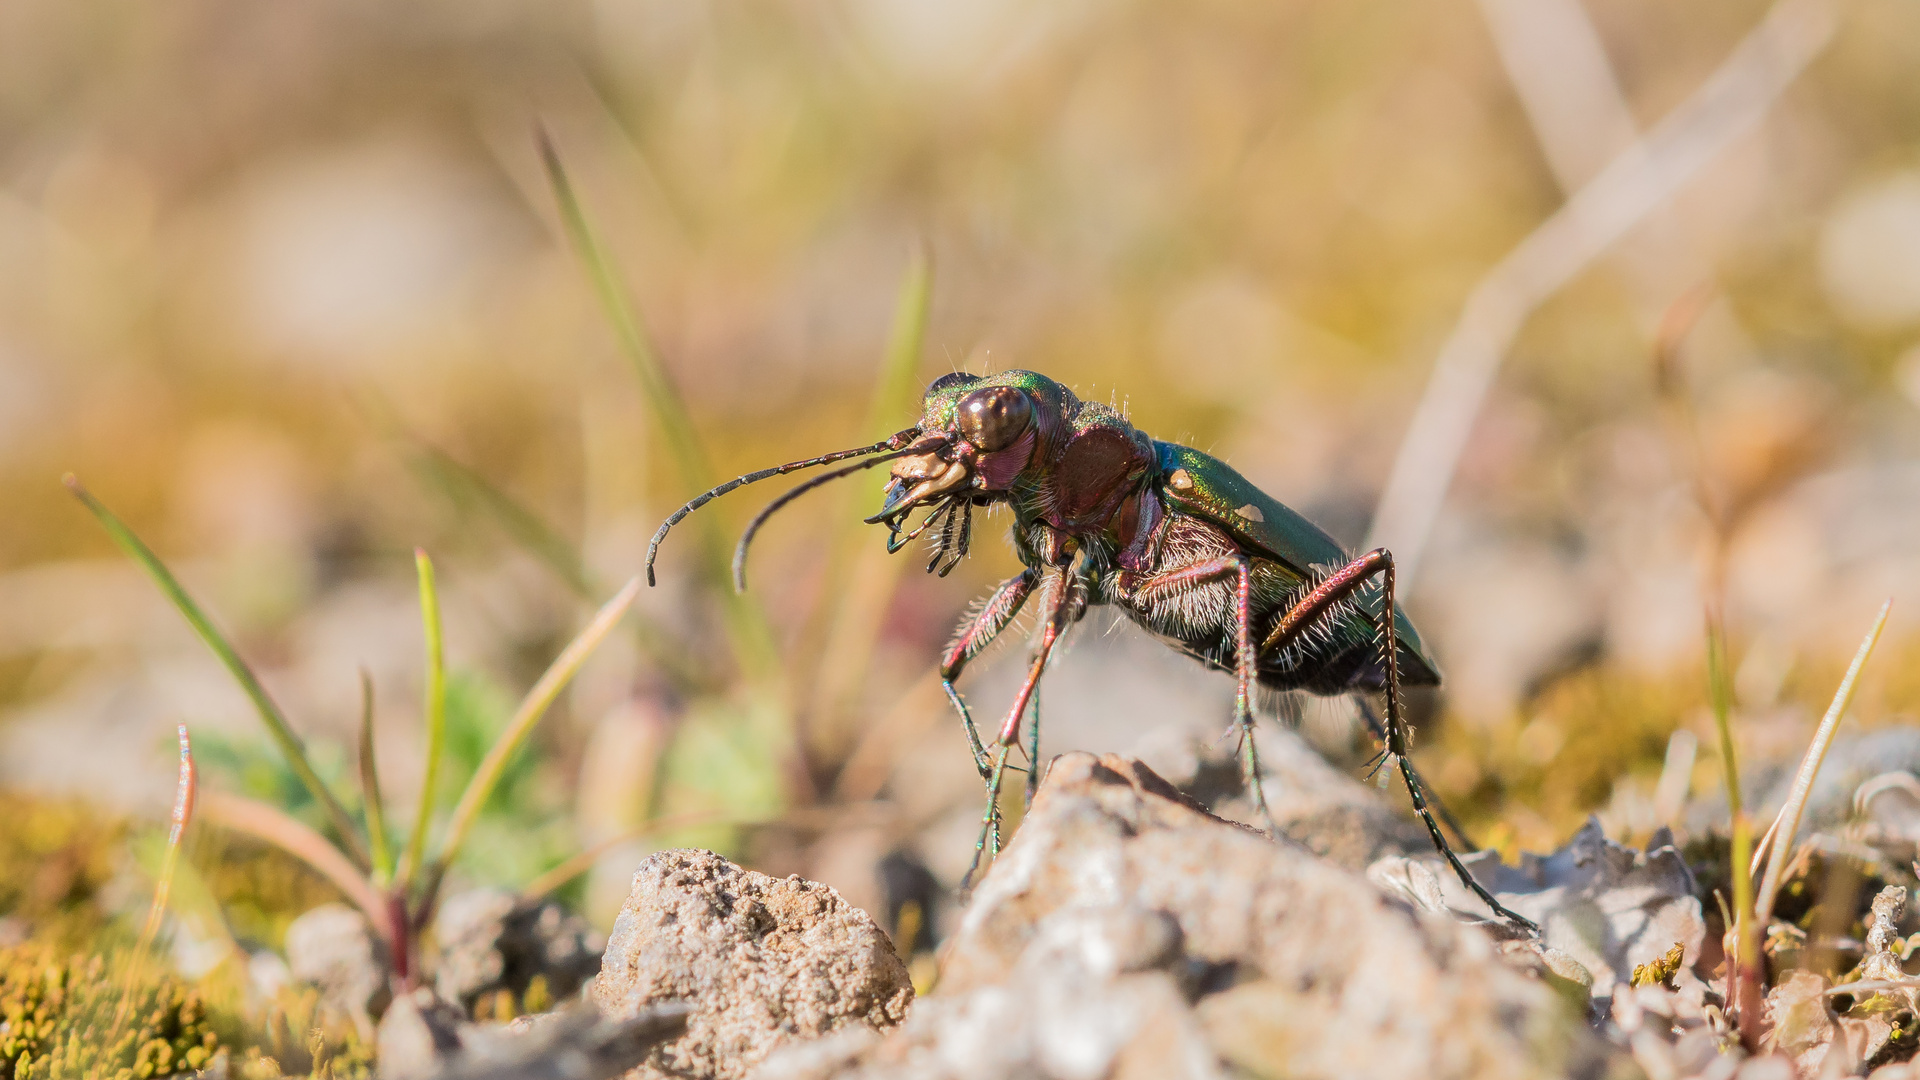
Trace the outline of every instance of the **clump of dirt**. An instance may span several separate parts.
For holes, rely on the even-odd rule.
[[[694,1006],[685,1036],[657,1049],[636,1075],[735,1079],[745,1076],[780,1044],[852,1028],[870,1032],[892,1027],[904,1019],[915,995],[909,974],[888,937],[866,913],[846,902],[832,887],[793,876],[778,878],[746,870],[711,852],[687,849],[658,852],[639,867],[612,934],[590,998],[611,1016],[623,1018],[664,1002],[687,1001]]]

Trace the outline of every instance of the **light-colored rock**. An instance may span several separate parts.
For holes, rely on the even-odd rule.
[[[1597,1041],[1553,989],[1501,961],[1495,941],[1477,929],[1393,901],[1358,874],[1205,813],[1135,760],[1070,753],[1057,759],[1013,841],[982,882],[945,956],[940,984],[899,1030],[888,1036],[850,1035],[780,1051],[756,1075],[756,1080],[984,1080],[1037,1077],[1078,1080],[1247,1076],[1491,1078],[1606,1075],[1626,1060]]]
[[[536,978],[542,982],[549,1002],[571,998],[598,969],[603,943],[584,922],[550,901],[528,902],[502,889],[477,889],[451,896],[441,904],[434,926],[434,942],[439,956],[434,982],[441,997],[470,1009],[481,996],[503,990],[511,992],[524,1008],[528,992]]]
[[[1665,829],[1655,835],[1644,853],[1607,840],[1596,820],[1590,820],[1564,847],[1548,856],[1524,854],[1518,867],[1505,866],[1493,851],[1464,854],[1461,862],[1506,906],[1542,926],[1544,946],[1580,964],[1591,976],[1591,993],[1604,999],[1630,980],[1634,968],[1659,958],[1679,943],[1687,966],[1697,961],[1706,930],[1693,874]],[[1378,885],[1400,892],[1425,908],[1490,917],[1492,913],[1462,885],[1435,853],[1380,860],[1367,873]]]
[[[775,878],[741,868],[710,852],[690,849],[656,853],[637,870],[589,995],[610,1017],[628,1016],[661,1001],[684,1000],[695,1006],[684,1036],[655,1050],[633,1077],[742,1078],[782,1042],[826,1035],[846,1028],[873,1029],[892,1027],[904,1018],[914,996],[910,978],[886,934],[830,887],[796,877]]]
[[[285,943],[289,972],[294,979],[314,985],[320,990],[322,1006],[350,1017],[365,1038],[374,1035],[373,1018],[385,1010],[391,995],[383,946],[362,914],[347,905],[329,902],[305,912],[288,926]]]
[[[377,1056],[382,1080],[418,1080],[431,1075],[463,1048],[462,1028],[472,1027],[461,1009],[437,997],[430,989],[423,987],[397,996],[381,1018],[377,1033]]]
[[[522,1017],[507,1025],[466,1023],[459,1009],[422,988],[398,998],[380,1023],[380,1080],[609,1080],[635,1067],[657,1044],[683,1033],[691,1007],[684,1003],[663,1003],[618,1020],[604,1017],[593,1006],[578,1002],[564,1012]]]

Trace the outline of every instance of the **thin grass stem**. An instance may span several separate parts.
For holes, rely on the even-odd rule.
[[[819,595],[833,599],[815,617],[825,630],[807,637],[822,642],[810,713],[817,717],[836,717],[864,684],[884,619],[907,563],[889,557],[877,547],[855,548],[853,541],[861,514],[846,515],[835,528],[826,576]],[[916,248],[899,282],[893,316],[865,424],[872,438],[881,438],[901,427],[916,411],[921,388],[918,376],[929,319],[933,285],[933,265],[930,251],[924,242]],[[842,497],[843,514],[852,492]]]
[[[441,760],[444,753],[446,717],[446,689],[443,627],[435,573],[430,559],[423,549],[416,549],[415,555],[426,658],[423,717],[426,728],[426,756],[418,810],[396,880],[402,897],[409,892],[415,875],[424,858],[427,835],[431,823]]]
[[[1707,652],[1709,693],[1718,735],[1730,808],[1733,887],[1733,944],[1727,966],[1728,989],[1727,1000],[1736,1008],[1741,1039],[1750,1051],[1757,1049],[1761,1025],[1760,961],[1758,925],[1754,917],[1754,882],[1749,867],[1753,838],[1751,820],[1743,805],[1736,750],[1731,730],[1733,694],[1726,652],[1725,629],[1720,608],[1710,604],[1707,616]]]
[[[442,848],[432,863],[416,916],[417,922],[425,922],[431,915],[438,890],[449,865],[456,858],[478,814],[495,789],[509,761],[556,698],[619,621],[638,594],[642,582],[637,576],[603,606],[586,628],[558,656],[527,695],[476,770],[453,812]]]
[[[687,407],[655,349],[641,317],[630,300],[627,287],[592,226],[550,137],[542,129],[538,134],[539,149],[567,236],[578,255],[622,350],[636,371],[649,411],[665,439],[683,488],[690,493],[709,489],[715,473],[699,439]],[[784,675],[770,629],[752,600],[723,588],[721,602],[725,625],[739,663],[751,681],[785,696]],[[712,522],[703,521],[699,527],[716,577],[724,572],[730,545]]]
[[[103,526],[118,547],[138,563],[226,668],[249,698],[296,775],[328,815],[337,832],[340,847],[363,874],[371,867],[353,820],[313,768],[301,740],[248,664],[176,579],[161,559],[125,524],[82,486],[77,478],[69,473],[63,481]]]
[[[894,312],[878,379],[866,422],[867,432],[874,438],[883,438],[897,429],[919,397],[920,386],[917,376],[930,314],[933,278],[933,268],[930,250],[923,240],[915,249],[898,287]]]
[[[583,265],[621,348],[635,370],[654,420],[661,428],[683,482],[690,492],[707,488],[714,471],[697,436],[684,400],[667,374],[641,318],[628,297],[626,287],[588,219],[551,138],[543,130],[538,133],[540,154],[567,234]]]

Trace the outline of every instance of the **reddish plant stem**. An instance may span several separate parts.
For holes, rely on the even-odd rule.
[[[393,972],[402,989],[409,990],[413,988],[411,964],[411,952],[412,930],[404,891],[397,888],[387,895],[387,911]]]

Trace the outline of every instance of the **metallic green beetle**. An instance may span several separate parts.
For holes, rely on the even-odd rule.
[[[1079,400],[1066,386],[1035,372],[1012,370],[989,375],[949,374],[928,387],[918,423],[882,442],[746,474],[697,497],[663,523],[647,553],[649,582],[656,548],[672,525],[714,497],[764,478],[849,458],[862,459],[801,484],[774,501],[748,526],[734,554],[735,585],[743,589],[747,547],[766,518],[807,490],[862,469],[891,462],[892,479],[881,510],[866,521],[888,526],[890,552],[931,531],[934,550],[927,570],[946,574],[968,552],[974,507],[1003,505],[1013,510],[1013,542],[1024,567],[964,620],[941,665],[942,684],[958,712],[988,791],[979,849],[999,844],[998,794],[1029,702],[1059,637],[1093,605],[1111,605],[1153,635],[1210,667],[1235,674],[1242,766],[1252,799],[1271,829],[1253,733],[1252,685],[1322,694],[1385,693],[1384,761],[1396,763],[1431,839],[1467,886],[1502,917],[1531,928],[1477,883],[1448,846],[1406,755],[1408,732],[1399,687],[1440,682],[1439,670],[1394,599],[1394,560],[1385,548],[1351,558],[1329,535],[1215,458],[1191,448],[1149,438],[1110,406]],[[1029,602],[1040,611],[1037,654],[989,749],[954,681]],[[1037,778],[1038,716],[1026,751],[1029,795]],[[909,529],[909,515],[923,507],[928,514]]]

